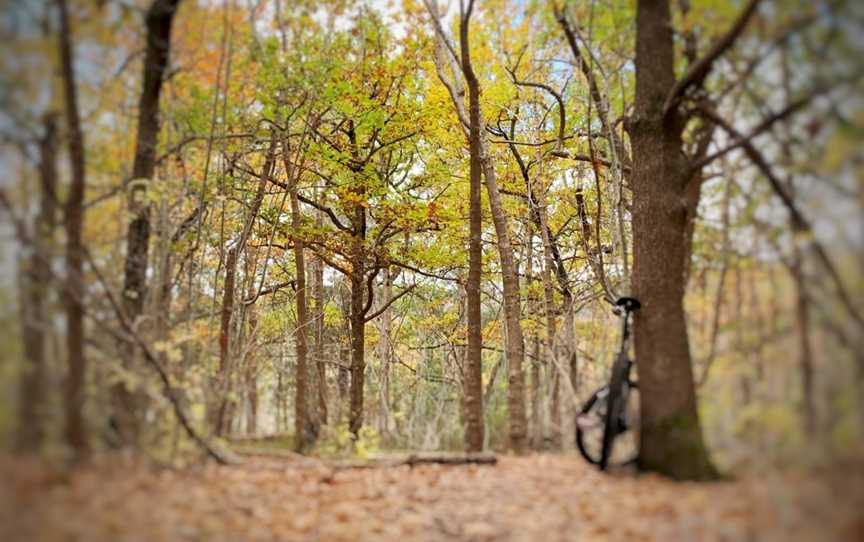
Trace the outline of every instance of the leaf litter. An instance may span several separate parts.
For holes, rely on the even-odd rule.
[[[126,458],[104,458],[65,474],[27,460],[4,458],[0,461],[4,482],[0,488],[0,540],[21,541],[330,541],[544,541],[803,541],[864,541],[864,470],[857,468],[827,471],[766,472],[732,481],[708,483],[679,483],[654,475],[602,474],[574,455],[502,456],[496,466],[408,465],[357,469],[301,459],[254,457],[237,466],[204,465],[179,469],[158,468]]]

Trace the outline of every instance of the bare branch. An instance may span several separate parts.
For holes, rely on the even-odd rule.
[[[416,284],[413,284],[389,300],[380,308],[374,312],[370,315],[366,316],[364,319],[365,322],[369,322],[382,314],[396,301],[416,288]]]
[[[823,246],[816,237],[811,224],[797,206],[794,200],[786,190],[763,155],[756,148],[751,141],[745,138],[729,123],[709,107],[700,107],[698,112],[720,127],[732,137],[742,141],[741,145],[745,153],[751,161],[767,179],[772,189],[782,202],[789,212],[793,228],[795,234],[806,233],[809,237],[814,251],[818,259],[828,273],[833,283],[841,303],[859,327],[864,328],[864,320],[849,295],[835,266]]]
[[[695,162],[691,167],[692,170],[697,170],[702,168],[731,151],[740,147],[771,128],[776,123],[786,119],[799,111],[809,104],[813,99],[823,93],[827,92],[828,87],[820,87],[812,91],[802,98],[791,103],[780,111],[767,117],[746,135],[735,139],[725,147]]]
[[[760,0],[750,0],[730,29],[714,43],[705,56],[690,65],[687,71],[676,83],[667,98],[664,105],[664,115],[668,115],[673,108],[677,106],[689,88],[695,86],[700,86],[711,70],[715,61],[723,55],[736,41],[746,27],[749,21],[755,13]]]

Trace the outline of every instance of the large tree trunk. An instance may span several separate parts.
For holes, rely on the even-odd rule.
[[[51,281],[50,267],[52,242],[56,225],[56,190],[57,174],[56,170],[57,136],[56,117],[52,112],[43,119],[44,133],[39,145],[40,208],[35,221],[32,251],[21,276],[23,282],[21,307],[23,344],[26,363],[20,377],[18,405],[17,451],[22,452],[37,452],[41,446],[45,433],[45,391],[46,371],[45,346],[46,334],[51,325],[46,315],[46,299]]]
[[[688,251],[684,243],[688,215],[683,201],[687,178],[688,164],[682,151],[683,122],[678,114],[664,115],[664,102],[675,84],[673,30],[668,0],[639,0],[637,12],[635,117],[629,126],[635,160],[633,164],[633,219],[634,253],[633,291],[643,304],[635,319],[635,342],[639,371],[641,403],[640,467],[683,479],[704,479],[715,475],[703,442],[697,407],[683,302]]]
[[[464,372],[465,434],[466,450],[470,452],[482,451],[484,439],[484,427],[482,397],[482,361],[481,306],[480,289],[482,266],[481,232],[482,228],[481,201],[480,197],[483,154],[481,144],[481,133],[480,98],[479,83],[471,65],[469,37],[469,25],[473,0],[460,20],[460,41],[462,70],[468,87],[469,109],[470,192],[469,223],[469,268],[466,286],[467,302],[467,348]]]
[[[143,79],[138,111],[138,127],[136,145],[129,196],[129,209],[132,217],[128,227],[123,296],[126,317],[134,324],[142,313],[145,301],[150,231],[150,206],[146,200],[146,191],[155,171],[157,139],[160,127],[159,120],[159,103],[162,85],[169,61],[171,32],[173,18],[180,0],[155,0],[146,14],[146,49],[143,70]],[[112,397],[115,413],[114,419],[123,440],[133,445],[140,435],[141,399],[134,394],[121,382],[112,387]],[[123,365],[128,369],[134,366],[135,348],[130,344],[124,344],[121,348]]]

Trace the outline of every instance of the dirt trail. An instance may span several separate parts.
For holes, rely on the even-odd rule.
[[[256,458],[236,467],[205,466],[178,471],[160,470],[114,461],[83,469],[62,480],[31,464],[6,460],[0,463],[5,481],[0,489],[0,540],[17,541],[306,541],[397,540],[401,542],[466,540],[475,541],[729,540],[790,541],[864,540],[864,473],[859,470],[831,475],[765,475],[760,478],[708,484],[675,483],[656,476],[603,476],[574,456],[541,455],[519,458],[503,457],[497,466],[424,466],[342,470],[283,459]]]

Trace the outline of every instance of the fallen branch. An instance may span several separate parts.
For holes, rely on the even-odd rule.
[[[339,462],[333,465],[334,470],[363,469],[386,468],[408,465],[410,467],[426,464],[437,464],[454,466],[461,465],[497,465],[497,457],[494,453],[484,452],[460,453],[448,453],[421,453],[411,454],[406,457],[398,458],[380,458],[362,461],[351,461]]]

